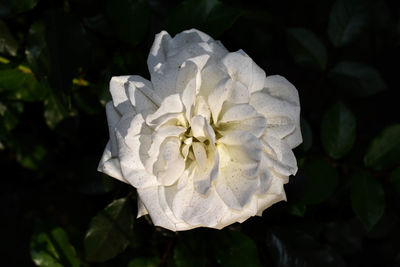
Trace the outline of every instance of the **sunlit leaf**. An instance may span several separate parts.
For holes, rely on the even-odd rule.
[[[396,166],[396,165],[400,164],[400,124],[394,124],[384,129],[378,136],[374,138],[369,147],[367,152],[364,157],[364,162],[366,166],[371,167],[375,169],[380,170]]]
[[[386,85],[378,71],[371,66],[355,62],[344,61],[337,64],[329,73],[329,77],[333,84],[335,84],[339,91],[346,95],[362,97],[370,96],[379,92],[385,89]]]
[[[287,31],[288,41],[288,45],[291,52],[297,64],[308,67],[312,67],[323,71],[326,67],[327,61],[327,54],[325,46],[319,38],[311,31],[307,29],[303,28],[289,28]]]
[[[325,114],[322,121],[321,130],[321,136],[322,144],[326,152],[333,158],[337,159],[342,157],[352,148],[355,138],[356,120],[352,112],[343,104],[343,103],[339,102],[331,108]]]
[[[385,202],[384,192],[382,187],[378,180],[371,176],[371,174],[365,171],[363,171],[358,173],[352,177],[351,198],[351,204],[354,211],[361,220],[365,226],[367,230],[371,230],[371,229],[379,220],[382,216],[384,212]]]
[[[353,0],[337,0],[332,7],[329,18],[328,34],[331,42],[336,46],[341,46],[345,45],[349,43],[353,40],[363,31],[366,26],[367,12],[364,5],[363,1]]]
[[[113,201],[102,211],[95,216],[91,221],[89,229],[86,234],[84,241],[84,243],[86,254],[86,260],[93,262],[103,262],[112,258],[123,251],[128,245],[132,238],[133,222],[133,215],[130,203],[128,198],[122,198]]]
[[[76,254],[73,246],[69,242],[68,237],[66,233],[63,229],[59,227],[48,229],[40,229],[36,230],[32,236],[30,243],[30,248],[31,256],[33,261],[37,266],[46,267],[57,267],[68,266],[75,267],[80,266],[80,262]]]
[[[32,101],[38,101],[42,100],[46,97],[48,93],[48,89],[37,81],[33,74],[28,71],[24,72],[20,69],[5,69],[0,71],[0,91],[6,95],[8,99],[15,100],[19,100],[31,102]]]

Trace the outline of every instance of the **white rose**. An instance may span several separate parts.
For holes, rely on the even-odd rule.
[[[154,224],[175,231],[186,230],[198,227],[208,227],[220,229],[235,222],[242,222],[252,216],[259,215],[273,204],[286,198],[283,185],[288,182],[288,176],[296,174],[297,164],[292,149],[302,142],[299,121],[300,110],[298,93],[295,87],[281,76],[267,76],[244,51],[229,53],[223,45],[202,32],[192,29],[178,34],[173,38],[165,31],[157,34],[148,58],[148,64],[151,82],[139,76],[125,76],[113,77],[110,82],[110,90],[113,101],[108,103],[106,108],[110,137],[99,166],[100,171],[132,185],[137,189],[139,201],[139,217],[148,213]]]

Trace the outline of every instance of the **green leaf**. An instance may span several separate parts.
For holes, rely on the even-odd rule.
[[[42,16],[44,20],[35,22],[30,28],[25,52],[29,63],[36,77],[42,82],[49,87],[65,107],[69,106],[69,96],[73,78],[77,72],[77,68],[84,64],[87,58],[88,52],[88,42],[85,31],[77,18],[58,9],[54,9],[47,12]]]
[[[391,173],[390,180],[392,184],[393,184],[395,189],[400,193],[400,167],[397,168]]]
[[[335,84],[340,91],[347,95],[359,97],[364,97],[373,95],[385,89],[386,85],[378,71],[372,67],[367,65],[355,62],[344,61],[337,64],[329,73],[329,77],[331,81]]]
[[[289,266],[292,267],[303,267],[308,266],[313,267],[326,266],[339,267],[345,266],[344,262],[340,255],[333,250],[320,244],[313,236],[305,232],[297,230],[293,228],[274,227],[267,235],[267,245],[274,264],[270,266],[285,267]]]
[[[204,252],[204,248],[202,242],[196,243],[197,239],[185,239],[183,238],[177,241],[179,242],[174,246],[173,254],[174,262],[177,267],[183,267],[187,266],[196,267],[205,267],[206,255]]]
[[[218,239],[214,241],[216,246],[214,250],[216,254],[216,258],[218,263],[222,266],[230,267],[253,266],[262,266],[259,260],[259,256],[257,251],[257,247],[253,240],[246,235],[242,233],[234,231],[225,230],[217,233]]]
[[[131,206],[128,198],[122,198],[113,201],[102,211],[95,216],[91,221],[89,229],[86,234],[84,241],[84,245],[86,253],[86,260],[93,262],[103,262],[108,260],[125,250],[132,238],[133,222],[134,218],[133,218]]]
[[[303,144],[302,142],[301,147],[305,152],[309,151],[312,145],[312,130],[310,125],[307,120],[303,117],[301,115],[301,131],[303,139]]]
[[[149,22],[149,10],[148,1],[144,0],[106,0],[106,15],[114,29],[117,36],[122,42],[128,43],[132,45],[136,45],[144,36],[147,30]]]
[[[319,70],[323,70],[326,68],[327,60],[327,53],[325,45],[322,42],[313,32],[307,29],[303,28],[287,28],[288,45],[289,49],[292,54],[294,58],[296,63],[302,66],[311,67]]]
[[[331,10],[329,18],[328,33],[330,41],[332,42],[334,46],[339,47],[347,44],[354,40],[364,29],[366,25],[367,12],[363,2],[355,0],[337,0],[334,4]]]
[[[8,55],[12,56],[16,56],[18,47],[18,44],[10,32],[7,26],[4,22],[0,20],[0,53],[8,54]]]
[[[44,99],[48,93],[47,88],[39,83],[30,71],[21,67],[21,69],[6,69],[0,70],[0,92],[5,94],[8,99],[15,100],[19,100],[31,102],[32,101],[40,101]]]
[[[50,94],[48,98],[44,101],[44,117],[46,122],[49,127],[53,129],[63,120],[68,117],[74,116],[76,115],[76,111],[72,110],[68,110],[54,94]]]
[[[217,0],[186,0],[180,4],[170,13],[165,22],[166,28],[171,34],[175,34],[184,30],[195,28],[206,32],[216,38],[232,26],[235,21],[240,17],[241,11],[225,4]]]
[[[128,267],[156,267],[160,266],[160,260],[158,257],[154,257],[152,258],[136,258],[132,260],[128,263]]]
[[[306,163],[305,167],[305,171],[307,180],[307,185],[305,191],[300,199],[300,203],[309,204],[317,204],[325,201],[331,196],[335,189],[338,183],[338,175],[336,169],[330,164],[322,160],[317,159]]]
[[[14,129],[17,125],[19,121],[19,118],[22,112],[24,107],[22,103],[16,102],[12,102],[7,104],[7,107],[4,103],[0,102],[0,138],[4,137],[5,135]]]
[[[361,220],[365,226],[368,231],[377,223],[382,216],[384,212],[385,200],[384,191],[381,185],[378,180],[373,177],[370,173],[363,171],[358,173],[352,178],[351,195],[351,204],[354,211]]]
[[[27,11],[35,7],[38,1],[39,0],[4,0],[0,2],[0,18],[3,18]]]
[[[400,164],[400,124],[394,124],[386,128],[376,137],[374,139],[370,145],[366,154],[364,157],[364,162],[366,166],[379,170],[393,167]]]
[[[68,237],[66,233],[61,227],[56,227],[51,229],[40,229],[36,230],[32,236],[30,243],[30,251],[33,262],[38,266],[49,267],[53,267],[72,266],[70,267],[80,266],[80,262],[76,255],[75,249],[69,242]]]
[[[43,139],[42,139],[31,132],[25,133],[16,135],[12,135],[8,143],[8,144],[15,152],[17,162],[27,169],[33,170],[37,171],[42,169],[45,159],[48,154],[48,152]]]
[[[355,139],[356,125],[356,120],[352,112],[342,103],[338,102],[326,112],[323,118],[321,128],[321,136],[322,144],[326,152],[333,158],[338,159],[344,156],[352,147]]]

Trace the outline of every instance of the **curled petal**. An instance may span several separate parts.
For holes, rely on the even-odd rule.
[[[226,70],[229,74],[232,79],[236,81],[239,81],[245,85],[250,93],[256,92],[261,90],[264,86],[265,78],[265,73],[244,51],[240,50],[239,51],[227,54],[221,61]]]

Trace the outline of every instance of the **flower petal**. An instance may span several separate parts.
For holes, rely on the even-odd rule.
[[[112,77],[110,81],[109,88],[114,106],[121,115],[125,114],[126,113],[130,113],[135,112],[133,107],[130,101],[129,100],[125,86],[127,82],[127,81],[130,76],[115,76],[117,77]]]
[[[184,177],[185,180],[179,182],[185,186],[178,186],[174,189],[167,189],[170,190],[175,190],[172,205],[172,210],[176,217],[181,219],[193,226],[203,226],[212,227],[217,225],[221,218],[227,211],[227,207],[221,200],[213,188],[208,192],[207,197],[201,194],[193,187],[195,173],[192,172],[191,175]]]
[[[115,127],[119,121],[121,117],[114,107],[112,102],[111,101],[106,104],[106,111],[107,121],[109,129],[110,145],[111,155],[115,158],[118,154],[118,149],[117,142],[115,134]]]
[[[151,84],[148,80],[136,75],[132,75],[134,76],[129,76],[125,85],[128,95],[132,105],[137,113],[141,113],[145,115],[153,112],[160,106],[162,101],[160,97],[153,89]]]
[[[161,200],[158,195],[158,187],[150,187],[146,188],[137,188],[137,192],[139,196],[150,216],[154,225],[163,227],[172,231],[176,231],[176,226],[175,223],[177,222],[172,219],[174,218],[169,218],[161,207],[160,202]]]
[[[229,53],[223,58],[221,62],[226,69],[232,79],[239,81],[247,87],[250,93],[256,92],[262,90],[264,86],[265,78],[265,72],[258,66],[253,61],[244,51],[240,50],[237,52]]]
[[[160,147],[160,153],[158,159],[155,163],[153,168],[153,172],[156,176],[158,181],[161,185],[168,186],[173,184],[182,174],[185,169],[185,161],[180,152],[180,147],[181,141],[176,137],[167,137]]]
[[[151,126],[159,126],[163,124],[165,122],[173,117],[176,117],[178,112],[179,113],[183,111],[183,107],[179,94],[175,94],[167,97],[163,100],[160,106],[154,113],[147,116],[146,119],[146,123]]]
[[[117,158],[112,157],[111,151],[110,148],[110,142],[108,142],[105,149],[103,153],[103,155],[99,163],[97,170],[117,179],[123,182],[128,183],[128,181],[123,177],[120,166],[119,159]]]
[[[261,141],[267,144],[274,150],[277,159],[269,158],[268,164],[276,171],[281,174],[286,176],[293,175],[297,172],[297,162],[295,156],[293,152],[289,146],[286,141],[267,135],[264,135]]]
[[[289,116],[295,125],[295,129],[289,136],[285,137],[290,147],[293,148],[301,144],[302,140],[300,125],[300,115],[299,117],[300,110],[300,106],[298,93],[296,89],[288,80],[281,76],[277,75],[273,75],[266,78],[264,86],[266,91],[272,96],[276,97],[291,104],[294,108],[291,109],[294,111],[290,111],[290,116]]]
[[[226,166],[220,168],[218,179],[216,181],[215,187],[218,194],[228,207],[235,210],[240,210],[248,204],[257,188],[258,184],[259,183],[257,179],[247,179],[243,176],[243,172],[241,168],[235,164],[229,164]]]

